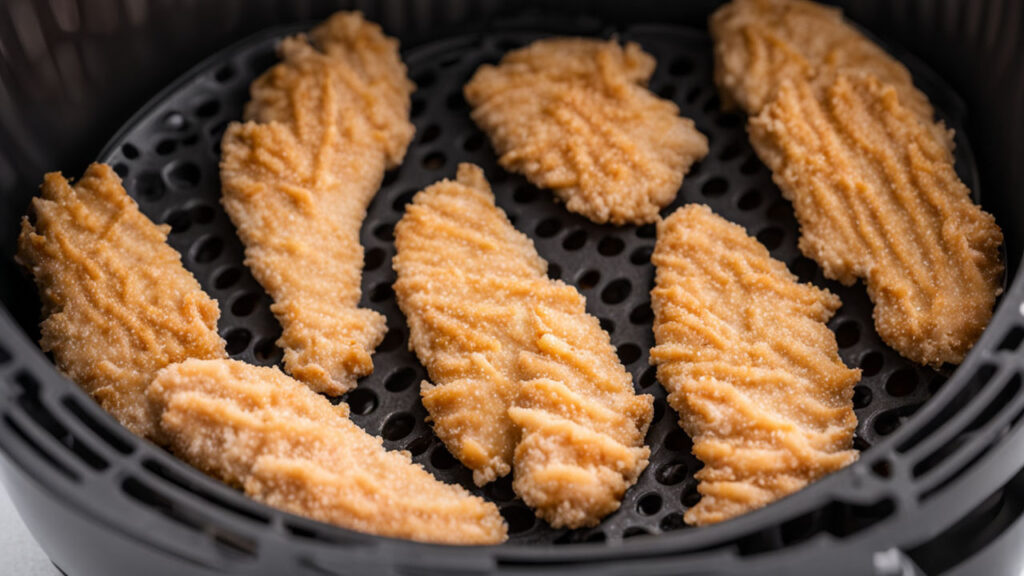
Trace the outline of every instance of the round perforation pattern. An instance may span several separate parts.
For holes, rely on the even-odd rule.
[[[485,136],[473,125],[460,88],[480,64],[497,62],[504,52],[546,35],[505,29],[487,36],[460,37],[416,47],[403,56],[419,88],[413,96],[412,117],[418,131],[402,166],[386,175],[383,186],[370,208],[360,236],[366,251],[362,304],[387,316],[389,332],[374,356],[375,372],[346,397],[356,424],[383,438],[386,448],[404,450],[441,480],[458,483],[496,503],[509,523],[511,543],[607,542],[684,529],[683,513],[699,499],[694,474],[702,465],[691,453],[692,443],[679,427],[648,358],[653,341],[649,293],[654,281],[650,257],[655,239],[655,226],[621,227],[599,226],[568,212],[548,193],[501,169]],[[548,275],[575,284],[587,299],[587,310],[601,320],[639,392],[655,396],[655,418],[647,438],[652,454],[649,466],[623,500],[621,508],[596,528],[575,531],[551,530],[515,497],[508,477],[479,489],[472,484],[470,472],[455,461],[431,430],[419,397],[419,382],[428,376],[407,345],[408,328],[393,298],[393,228],[416,191],[453,174],[460,161],[482,166],[501,206],[518,229],[530,236],[550,266]],[[158,104],[130,123],[101,160],[113,164],[146,215],[171,227],[169,241],[221,308],[220,328],[233,358],[263,365],[281,364],[281,352],[275,344],[281,330],[269,309],[270,300],[243,265],[243,248],[219,203],[218,143],[229,121],[241,118],[249,82],[273,63],[276,39],[264,37],[226,62],[169,89]],[[798,229],[791,209],[748,144],[742,116],[722,113],[711,77],[711,46],[706,33],[667,27],[640,27],[603,33],[638,42],[659,61],[650,89],[676,102],[710,140],[710,154],[686,176],[677,200],[663,215],[688,202],[707,203],[715,212],[746,227],[799,277],[839,294],[844,306],[828,325],[835,330],[843,361],[864,371],[853,401],[859,421],[856,446],[864,451],[895,430],[939,388],[947,375],[913,365],[882,344],[873,327],[870,303],[862,285],[846,287],[824,279],[819,268],[797,251]],[[977,189],[966,143],[958,142],[959,166],[967,183]],[[945,118],[948,126],[958,128],[959,118]]]

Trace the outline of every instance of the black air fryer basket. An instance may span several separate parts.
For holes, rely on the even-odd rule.
[[[1019,574],[1024,563],[1024,345],[1024,273],[1020,273],[1024,217],[1024,5],[1014,0],[845,1],[846,14],[906,64],[948,125],[957,130],[957,171],[1005,231],[1006,287],[990,326],[962,365],[937,371],[913,365],[882,344],[871,322],[871,307],[862,284],[846,288],[828,280],[796,249],[797,227],[791,210],[748,144],[742,116],[723,113],[714,88],[706,20],[718,2],[530,2],[398,0],[378,2],[265,1],[169,2],[154,0],[11,0],[0,7],[0,397],[0,473],[25,522],[56,565],[72,576],[130,574],[348,575],[352,574],[457,575],[536,573],[629,575],[710,574]],[[219,139],[228,122],[240,117],[250,81],[275,62],[275,42],[342,8],[357,8],[400,39],[416,90],[412,113],[417,133],[403,166],[387,175],[361,232],[366,254],[362,303],[387,315],[390,331],[374,357],[376,371],[346,397],[356,423],[383,438],[388,449],[405,449],[441,480],[460,483],[498,504],[510,527],[510,541],[503,546],[457,548],[380,538],[318,523],[259,505],[127,432],[54,368],[37,347],[39,303],[32,281],[12,262],[19,221],[46,170],[77,177],[91,160],[110,162],[150,219],[171,224],[170,242],[222,310],[220,330],[233,357],[259,365],[279,364],[278,327],[267,297],[242,264],[242,248],[218,202]],[[699,201],[747,228],[798,275],[838,293],[845,305],[831,322],[845,363],[864,369],[855,394],[859,462],[767,508],[709,528],[686,527],[681,516],[698,498],[694,474],[700,466],[647,361],[650,344],[653,227],[599,227],[553,203],[551,195],[500,169],[487,140],[471,123],[460,89],[476,67],[535,39],[556,33],[636,40],[659,60],[651,89],[675,101],[710,139],[711,153],[686,178],[675,205]],[[479,490],[426,425],[417,390],[425,371],[407,347],[408,330],[392,294],[393,226],[416,191],[454,171],[462,160],[481,164],[494,186],[498,203],[551,264],[550,274],[577,286],[610,334],[639,391],[655,395],[651,464],[614,513],[595,529],[553,531],[515,497],[508,478]]]

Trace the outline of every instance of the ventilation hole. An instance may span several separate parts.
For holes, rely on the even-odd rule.
[[[382,241],[391,242],[394,240],[394,224],[390,223],[384,223],[374,227],[373,233],[375,237]]]
[[[518,213],[506,212],[506,217],[507,215],[508,220],[513,227],[515,226],[517,221],[519,217]]]
[[[794,219],[792,204],[784,200],[777,200],[771,204],[767,212],[767,215],[770,220],[787,222]]]
[[[255,74],[253,75],[258,75],[278,62],[277,56],[274,50],[269,48],[258,52],[249,59],[249,67]]]
[[[810,282],[817,271],[817,266],[814,261],[800,255],[793,263],[791,267],[792,272],[797,276],[800,282]]]
[[[415,426],[415,420],[411,414],[403,412],[390,416],[382,428],[382,437],[387,440],[394,441],[401,440],[410,434]]]
[[[375,286],[370,293],[370,299],[372,302],[379,303],[389,300],[394,297],[393,287],[391,283],[382,283]]]
[[[123,163],[118,163],[113,166],[114,172],[122,179],[126,178],[129,173],[129,169],[127,165]]]
[[[248,346],[252,338],[252,334],[246,328],[233,328],[227,332],[224,336],[226,343],[226,351],[231,356],[236,356],[244,352]]]
[[[602,290],[601,295],[602,301],[608,304],[617,304],[622,302],[629,296],[631,289],[631,284],[629,280],[624,278],[620,278],[610,283]]]
[[[760,193],[756,190],[750,190],[743,194],[738,201],[737,206],[740,210],[749,211],[756,209],[762,204],[762,198]]]
[[[599,324],[602,330],[609,334],[614,333],[616,327],[614,321],[606,317],[602,317],[604,318],[599,318]]]
[[[549,278],[556,280],[562,278],[562,270],[560,266],[556,263],[550,263],[548,267],[548,274]]]
[[[368,388],[357,388],[347,394],[343,400],[347,403],[352,414],[361,415],[369,415],[378,407],[378,399],[374,391]]]
[[[781,228],[773,227],[769,227],[759,232],[756,237],[758,241],[762,243],[768,250],[773,250],[779,247],[782,243],[784,236],[784,232]]]
[[[12,358],[9,352],[4,348],[0,346],[0,365],[8,363]]]
[[[386,171],[384,177],[382,181],[381,188],[386,188],[391,186],[398,178],[401,172],[400,166]]]
[[[884,357],[880,352],[874,351],[870,351],[863,355],[860,361],[860,367],[862,371],[862,377],[870,377],[879,373],[884,365]]]
[[[251,292],[242,295],[242,296],[235,300],[231,307],[231,313],[237,317],[244,317],[250,315],[256,308],[262,297],[262,294],[255,292]]]
[[[702,194],[706,197],[712,198],[724,195],[728,189],[728,181],[720,177],[713,177],[706,181],[701,188]]]
[[[742,151],[741,145],[737,142],[732,142],[723,149],[719,155],[719,159],[723,161],[728,161],[738,157]],[[718,120],[721,125],[726,118],[736,118],[736,116],[731,115],[727,116],[723,116]]]
[[[667,434],[664,442],[664,446],[671,451],[689,453],[692,448],[692,442],[690,439],[681,428],[676,427]]]
[[[848,348],[857,344],[860,338],[860,329],[858,323],[852,320],[848,320],[841,323],[837,328],[835,333],[837,343],[840,348]]]
[[[166,156],[172,154],[176,150],[177,146],[177,141],[169,139],[165,139],[160,141],[155,148],[155,152],[160,156]]]
[[[235,75],[235,71],[233,67],[229,65],[225,65],[220,68],[215,72],[214,77],[217,82],[221,83],[225,83],[232,79]]]
[[[491,498],[498,501],[510,501],[515,498],[515,494],[511,480],[511,476],[506,476],[486,485],[484,492]]]
[[[873,398],[873,393],[871,389],[866,386],[859,385],[855,386],[852,401],[855,409],[863,409],[870,405]]]
[[[1019,326],[1015,326],[1004,338],[997,349],[1004,350],[1015,350],[1019,348],[1024,338],[1024,327]]]
[[[414,384],[417,378],[417,373],[412,367],[404,367],[393,373],[385,380],[385,388],[390,392],[400,392],[405,390]]]
[[[885,478],[890,478],[892,475],[892,463],[887,459],[883,458],[872,464],[871,468],[874,473],[880,477]]]
[[[220,103],[216,100],[211,99],[202,103],[196,108],[195,113],[199,118],[209,118],[215,116],[220,110]]]
[[[425,101],[420,97],[416,97],[414,96],[411,100],[410,118],[415,118],[419,116],[424,112],[426,105]]]
[[[430,462],[433,467],[440,470],[444,470],[451,469],[460,463],[453,457],[443,444],[438,446],[432,451],[431,455]]]
[[[119,430],[125,430],[122,428],[113,428],[101,423],[95,418],[80,404],[76,398],[68,396],[61,401],[72,413],[107,444],[122,454],[130,454],[133,450],[132,441],[128,440]],[[4,351],[0,348],[0,364],[4,363],[3,359]]]
[[[685,462],[681,460],[675,460],[666,463],[657,468],[655,474],[655,478],[657,482],[663,485],[676,485],[683,481],[688,476],[688,468]]]
[[[169,183],[172,187],[179,188],[195,188],[199,184],[201,177],[201,173],[199,168],[196,164],[189,162],[182,162],[172,167],[167,174]]]
[[[257,362],[266,365],[276,364],[281,358],[283,354],[276,344],[276,338],[264,338],[256,343],[254,347],[254,356]]]
[[[695,102],[700,98],[702,91],[699,85],[690,89],[686,96],[686,101],[691,104]]]
[[[123,155],[129,160],[133,160],[139,157],[139,151],[133,144],[127,143],[122,146],[121,150]]]
[[[418,190],[407,190],[396,197],[392,203],[392,210],[400,214],[404,214],[406,207],[412,200]]]
[[[630,256],[630,262],[635,265],[640,266],[646,265],[650,263],[650,259],[653,252],[653,246],[646,245],[634,249]]]
[[[701,496],[696,487],[695,483],[692,485],[687,487],[681,494],[680,501],[683,506],[687,508],[691,508],[695,506],[699,503]]]
[[[662,498],[656,493],[648,493],[639,500],[637,504],[637,510],[641,515],[650,516],[657,514],[660,510],[662,506]]]
[[[655,224],[646,224],[641,226],[636,229],[636,233],[637,237],[644,239],[652,239],[656,237],[657,230]]]
[[[181,210],[175,210],[165,217],[164,222],[170,226],[172,234],[179,234],[185,232],[191,227],[192,222],[188,213]]]
[[[762,165],[760,161],[756,155],[751,155],[746,158],[740,167],[740,173],[748,175],[756,173]]]
[[[184,130],[187,125],[185,117],[180,112],[169,112],[164,117],[162,122],[165,128],[170,130],[179,131]]]
[[[537,199],[539,194],[538,190],[535,187],[525,184],[516,188],[513,194],[513,198],[515,202],[523,204],[531,203]]]
[[[894,409],[883,413],[877,417],[874,423],[874,430],[880,435],[885,436],[891,434],[896,430],[918,409],[919,405],[911,405]]]
[[[733,113],[727,113],[719,116],[716,120],[716,122],[720,127],[732,129],[741,126],[743,122],[743,116]],[[739,155],[739,150],[737,146],[737,151],[734,157]]]
[[[887,394],[894,397],[901,397],[906,396],[914,392],[918,382],[917,375],[913,368],[906,367],[895,371],[890,375],[886,381],[885,388]]]
[[[623,365],[629,365],[637,361],[641,356],[641,350],[637,345],[630,343],[621,345],[617,349],[617,353],[620,360]]]
[[[416,84],[418,88],[427,88],[431,86],[435,83],[437,78],[433,71],[428,70],[418,75],[413,78],[414,83]]]
[[[189,213],[192,220],[197,223],[202,224],[210,223],[214,218],[216,213],[214,209],[207,205],[197,205],[190,209]]]
[[[222,253],[224,245],[222,238],[212,236],[204,239],[199,242],[197,249],[194,250],[193,259],[198,263],[208,263],[214,261]]]
[[[479,132],[475,132],[466,138],[463,143],[463,149],[470,152],[477,151],[483,148],[485,142],[485,138],[483,134]]]
[[[852,444],[853,448],[859,452],[863,452],[867,450],[871,447],[871,444],[859,436],[855,436]]]
[[[598,543],[605,542],[607,538],[605,533],[601,529],[596,529],[584,539],[584,542],[589,543]]]
[[[667,100],[672,100],[676,93],[676,87],[671,84],[666,84],[657,91],[659,96]]]
[[[599,271],[595,269],[585,271],[577,280],[576,284],[579,290],[589,290],[595,287],[600,281],[601,276]]]
[[[598,252],[603,256],[609,257],[617,255],[623,251],[625,247],[625,243],[620,239],[612,236],[609,236],[602,238],[598,245]]]
[[[432,152],[423,158],[422,165],[426,170],[439,170],[444,167],[446,160],[445,155],[441,152]]]
[[[710,113],[720,109],[721,107],[721,103],[719,98],[717,94],[713,94],[708,100],[703,107],[703,111]]]
[[[645,370],[640,379],[639,383],[641,388],[648,388],[655,384],[657,380],[656,367],[652,366]]]
[[[508,524],[508,531],[510,535],[524,532],[533,527],[536,521],[536,517],[533,512],[524,506],[518,505],[504,507],[500,511]]]
[[[688,75],[694,71],[694,62],[690,59],[686,57],[678,57],[672,61],[669,67],[669,73],[673,76],[679,77]]]
[[[401,328],[391,327],[378,348],[379,351],[386,352],[397,349],[404,343],[404,334]]]
[[[687,527],[682,514],[673,512],[663,517],[659,524],[659,528],[664,532],[669,532],[684,529]]]
[[[653,322],[654,318],[653,310],[652,310],[650,301],[645,301],[632,310],[629,317],[630,322],[637,325],[645,325]]]
[[[426,452],[433,442],[433,438],[428,435],[426,436],[422,436],[415,439],[408,444],[405,449],[414,457],[416,457]]]
[[[691,179],[696,176],[701,172],[702,168],[702,164],[699,160],[691,165],[687,175]]]
[[[928,389],[931,396],[935,395],[942,386],[947,380],[947,378],[940,374],[935,374],[932,378],[928,385]]]
[[[465,110],[469,108],[469,106],[465,99],[461,90],[457,90],[450,93],[446,98],[445,103],[447,108],[454,111]]]
[[[575,251],[581,249],[585,244],[587,237],[587,233],[583,230],[576,230],[568,235],[563,241],[562,245],[563,249],[570,251]]]
[[[209,133],[211,137],[216,140],[219,146],[220,139],[229,124],[229,121],[224,121],[218,122],[209,129]]]
[[[435,140],[440,136],[441,130],[436,124],[432,124],[425,129],[420,137],[420,143],[425,144],[429,143]]]
[[[215,289],[222,290],[232,287],[241,279],[241,269],[237,268],[226,268],[218,273],[214,279],[214,285]]]
[[[383,263],[386,257],[386,253],[382,248],[375,247],[366,251],[364,257],[364,271],[372,271],[378,269]]]
[[[647,529],[640,527],[636,526],[632,526],[626,528],[623,532],[622,539],[628,539],[636,537],[641,536],[649,535],[650,533]]]
[[[562,225],[559,219],[552,218],[548,218],[538,224],[535,230],[536,235],[542,238],[550,238],[557,234],[561,229]]]

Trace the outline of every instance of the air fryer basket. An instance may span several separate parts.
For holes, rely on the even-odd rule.
[[[18,2],[0,16],[0,34],[20,43],[5,51],[3,137],[0,178],[4,206],[0,328],[0,450],[6,483],[31,529],[57,564],[70,575],[122,573],[207,574],[512,573],[533,570],[619,574],[777,572],[898,574],[1010,569],[1023,559],[1009,542],[1024,532],[1024,456],[1020,436],[1024,278],[1011,283],[987,332],[961,367],[937,372],[910,364],[879,342],[863,287],[830,283],[796,248],[797,223],[745,138],[743,117],[721,113],[711,80],[710,44],[702,28],[713,3],[691,3],[682,8],[635,2],[627,15],[616,5],[546,6],[540,3],[389,2],[356,6],[403,39],[404,57],[419,88],[412,99],[417,136],[402,167],[388,174],[362,229],[366,260],[363,304],[387,314],[390,332],[375,356],[376,372],[345,398],[358,425],[383,436],[388,449],[405,449],[442,480],[461,483],[498,503],[510,525],[510,543],[501,547],[456,549],[378,538],[312,522],[258,505],[125,431],[55,370],[34,344],[39,311],[34,289],[10,260],[17,221],[44,170],[63,169],[70,177],[93,158],[112,163],[147,216],[172,225],[171,243],[222,309],[220,327],[233,357],[257,364],[279,364],[278,325],[268,310],[269,300],[242,264],[242,248],[218,202],[218,142],[227,122],[240,117],[249,81],[273,63],[276,40],[343,6],[196,5],[187,20],[156,3],[131,3],[98,17],[69,3],[54,3],[49,12]],[[659,60],[651,88],[676,102],[711,140],[710,156],[688,175],[676,204],[699,201],[744,226],[803,278],[838,292],[845,304],[833,322],[844,361],[865,371],[855,396],[861,461],[777,504],[725,524],[697,529],[684,527],[681,514],[697,498],[693,473],[700,468],[649,366],[652,227],[598,227],[554,204],[548,194],[499,169],[486,139],[471,123],[460,87],[481,62],[494,62],[506,51],[548,34],[583,34],[635,40]],[[392,228],[414,192],[452,172],[461,160],[482,165],[502,206],[551,263],[551,273],[579,287],[611,336],[640,391],[656,396],[655,421],[648,436],[653,462],[616,512],[595,529],[552,531],[515,498],[507,478],[479,491],[431,432],[415,388],[426,374],[406,345],[407,328],[391,292]],[[1021,13],[989,6],[861,3],[850,14],[874,31],[900,30],[890,38],[941,64],[942,79],[909,55],[897,51],[958,137],[957,169],[1006,231],[1009,278],[1017,270],[1024,205],[1009,190],[1022,179],[1012,151],[1020,151],[1021,113],[1010,103],[1024,101],[1024,71],[1009,69]],[[175,49],[209,55],[228,40],[288,19],[305,22],[273,27],[211,57],[143,106],[149,94],[139,86],[171,80],[154,68],[162,62],[176,74]],[[983,56],[1007,85],[989,87],[966,76]],[[25,104],[56,78],[66,87],[48,111]],[[900,20],[936,23],[918,38],[893,23]],[[127,89],[140,92],[122,111],[116,105]],[[124,78],[112,86],[99,82],[104,72]],[[126,44],[149,52],[141,56],[117,47]],[[953,48],[957,58],[934,60]],[[44,77],[47,58],[55,77]]]

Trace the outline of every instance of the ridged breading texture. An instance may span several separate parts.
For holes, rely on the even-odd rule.
[[[536,186],[552,189],[569,209],[598,223],[637,224],[655,221],[659,210],[674,199],[690,166],[708,153],[708,142],[689,119],[681,117],[675,103],[659,98],[645,87],[655,68],[655,60],[634,42],[621,47],[617,42],[578,38],[543,39],[507,54],[498,66],[482,65],[463,89],[475,122],[488,134],[504,168],[524,174]]]
[[[907,106],[926,121],[931,121],[933,110],[926,96],[914,87],[910,73],[903,65],[844,21],[839,9],[803,0],[733,0],[716,11],[710,18],[709,28],[714,40],[715,79],[727,108],[736,105],[753,116],[774,99],[784,80],[806,80],[818,86],[827,86],[839,72],[859,72],[872,74],[896,87]]]
[[[598,320],[585,312],[585,300],[574,288],[546,277],[546,266],[529,239],[515,229],[498,206],[480,168],[465,163],[459,167],[457,181],[442,181],[417,194],[396,227],[395,292],[410,325],[410,344],[428,370],[435,385],[423,382],[422,397],[438,435],[458,459],[474,470],[474,480],[481,485],[515,469],[514,490],[552,526],[573,528],[597,524],[603,516],[618,508],[623,494],[647,465],[649,451],[642,443],[652,416],[652,397],[635,395],[629,374],[625,371]]]
[[[961,362],[989,322],[997,295],[1001,292],[1003,266],[998,255],[1003,236],[993,217],[972,202],[968,188],[959,180],[943,142],[900,101],[900,92],[874,78],[861,75],[840,75],[821,97],[805,82],[786,82],[780,88],[778,98],[750,122],[749,133],[757,154],[772,169],[774,180],[793,203],[801,226],[800,250],[820,264],[826,276],[850,284],[863,277],[874,305],[875,326],[884,341],[910,360],[934,366]]]
[[[245,114],[248,122],[231,124],[223,137],[221,165],[222,201],[246,247],[246,264],[275,301],[271,308],[284,329],[278,343],[284,350],[285,368],[318,392],[339,395],[354,387],[357,379],[372,372],[371,354],[386,333],[386,319],[380,313],[358,307],[363,254],[358,235],[367,207],[379,188],[386,167],[400,163],[414,130],[409,121],[411,83],[406,77],[406,68],[399,58],[397,41],[383,36],[378,25],[364,21],[359,13],[337,13],[311,33],[320,51],[301,36],[285,39],[279,47],[284,61],[254,81]]]
[[[668,401],[680,415],[680,424],[694,442],[693,452],[706,465],[696,474],[701,500],[684,514],[686,523],[700,525],[722,521],[771,503],[856,460],[857,452],[851,448],[856,422],[852,404],[853,387],[860,380],[860,371],[848,369],[839,358],[834,334],[824,324],[841,304],[837,296],[808,284],[799,284],[783,263],[773,259],[763,245],[704,206],[692,205],[680,209],[660,224],[652,261],[656,267],[656,287],[651,292],[656,346],[651,351],[651,362],[658,365],[658,378],[669,393]]]
[[[148,390],[175,455],[227,483],[242,487],[250,497],[286,511],[355,530],[386,536],[452,544],[493,544],[505,541],[507,528],[497,508],[458,486],[443,484],[411,460],[407,452],[385,450],[379,437],[371,436],[349,420],[346,404],[335,405],[275,368],[256,367],[232,360],[189,361],[163,369]]]
[[[155,418],[146,401],[145,390],[161,367],[190,358],[225,358],[225,341],[217,334],[218,304],[204,293],[192,274],[182,266],[180,255],[165,242],[169,226],[152,224],[127,194],[119,178],[108,165],[92,164],[73,188],[59,173],[46,174],[40,196],[32,200],[33,219],[23,217],[16,260],[32,272],[43,302],[42,350],[52,352],[57,368],[91,395],[124,426],[136,434],[161,441]]]

